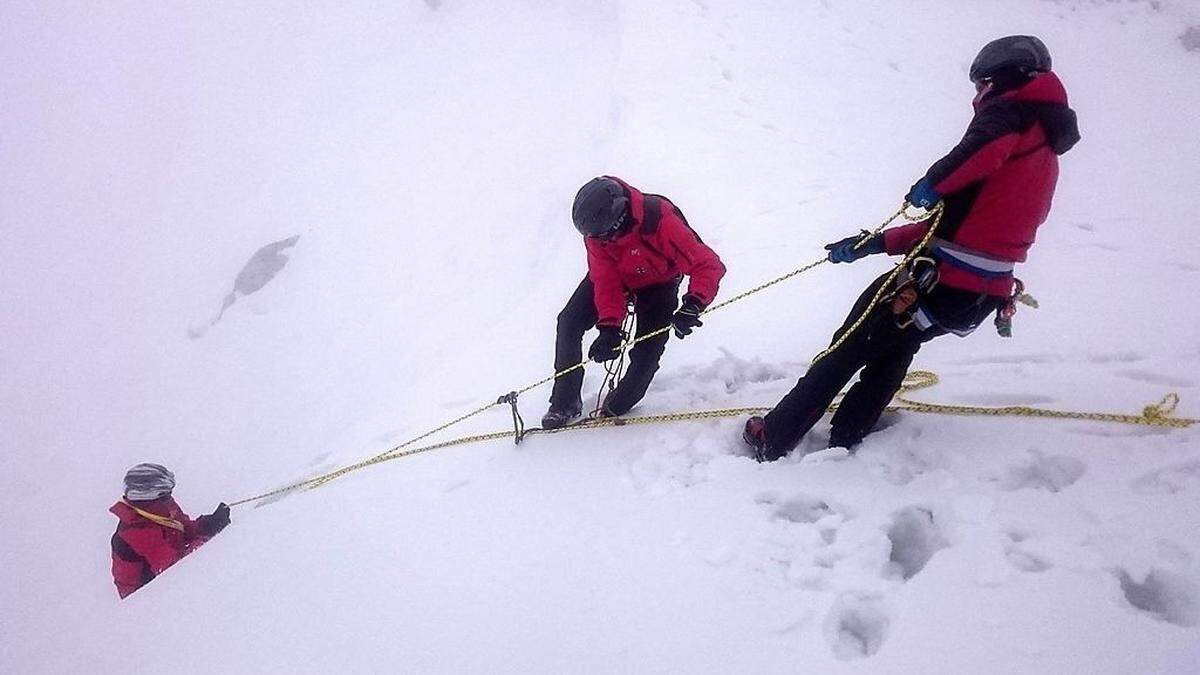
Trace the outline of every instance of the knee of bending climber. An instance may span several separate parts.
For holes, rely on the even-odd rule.
[[[623,329],[630,301],[636,308],[638,329],[630,353],[629,370],[598,411],[600,415],[613,416],[624,414],[645,396],[671,332],[681,339],[703,324],[699,317],[714,300],[725,268],[719,257],[690,226],[678,207],[664,196],[642,192],[617,177],[603,176],[590,180],[576,193],[571,218],[583,240],[588,272],[558,317],[555,362],[556,379],[548,411],[542,420],[543,428],[560,428],[582,414],[582,369],[563,372],[583,361],[580,333],[594,326],[599,330],[586,354],[590,361],[609,362],[619,358],[630,337]],[[685,275],[689,281],[681,303],[677,292]]]
[[[759,461],[772,461],[787,455],[822,416],[839,391],[862,369],[861,379],[849,390],[833,421],[831,445],[855,446],[867,435],[899,387],[914,354],[924,341],[950,333],[965,337],[995,311],[997,331],[1009,338],[1016,300],[1023,299],[1023,284],[1013,276],[1017,264],[1024,261],[1037,231],[1049,213],[1059,171],[1058,159],[1080,140],[1075,113],[1068,105],[1065,87],[1052,69],[1049,51],[1037,37],[1016,34],[989,42],[977,55],[968,74],[974,86],[974,115],[961,142],[929,167],[906,194],[906,203],[930,210],[931,217],[873,233],[856,234],[826,245],[830,263],[850,263],[881,252],[904,257],[902,268],[877,280],[860,298],[831,345],[785,397],[767,415],[747,420],[742,436]]]
[[[130,468],[124,477],[124,494],[109,510],[120,519],[112,539],[112,573],[119,596],[124,598],[151,581],[169,567],[225,528],[230,522],[230,508],[222,502],[211,514],[191,519],[171,497],[175,484],[175,475],[164,466],[152,463],[142,463]]]

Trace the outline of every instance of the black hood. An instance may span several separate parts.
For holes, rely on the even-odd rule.
[[[1031,107],[1046,133],[1049,145],[1057,155],[1063,155],[1068,151],[1081,139],[1075,111],[1063,104],[1025,104]]]

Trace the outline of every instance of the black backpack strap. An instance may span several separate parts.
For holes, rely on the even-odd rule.
[[[656,195],[644,194],[643,209],[644,211],[641,229],[644,234],[651,235],[656,233],[660,225],[662,218],[662,198]]]

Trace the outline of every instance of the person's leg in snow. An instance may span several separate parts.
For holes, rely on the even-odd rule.
[[[923,343],[949,332],[967,335],[1003,302],[1002,298],[946,287],[936,287],[920,295],[912,311],[919,309],[936,322],[923,329],[906,312],[897,316],[888,303],[882,303],[874,312],[840,347],[817,362],[775,408],[763,418],[752,418],[746,425],[745,439],[755,448],[759,460],[772,461],[786,455],[817,422],[838,393],[861,367],[861,375],[842,400],[831,422],[830,446],[852,448],[871,432],[883,411],[899,389],[915,355]],[[861,295],[846,321],[834,337],[835,342],[856,320],[885,279],[885,275],[878,279]]]
[[[924,337],[913,326],[903,329],[896,327],[895,321],[888,321],[883,324],[884,329],[890,324],[899,334],[892,340],[879,340],[881,349],[870,355],[856,382],[851,387],[843,398],[831,421],[830,447],[844,447],[852,450],[875,426],[884,409],[899,389],[916,353],[924,339],[928,339],[933,336]]]
[[[556,340],[554,367],[556,373],[579,363],[583,360],[582,343],[584,334],[597,324],[597,315],[593,295],[594,289],[592,281],[586,275],[557,317]],[[550,408],[541,422],[544,428],[555,428],[563,426],[582,413],[581,391],[584,378],[583,369],[577,369],[555,379],[550,399]]]
[[[629,350],[629,365],[617,386],[604,401],[602,413],[608,416],[617,416],[625,414],[644,397],[653,378],[658,369],[660,360],[670,336],[668,331],[636,344]],[[668,282],[644,288],[634,292],[637,329],[635,339],[670,326],[672,317],[679,305],[678,290],[682,279],[677,278]]]
[[[838,348],[815,363],[793,388],[762,420],[756,440],[748,431],[757,418],[753,418],[747,426],[747,441],[756,446],[760,460],[771,461],[785,456],[816,423],[839,392],[860,368],[867,363],[872,334],[878,330],[878,325],[893,322],[886,309],[881,307]],[[883,275],[874,281],[861,295],[831,342],[836,342],[852,325],[867,307],[887,275]]]

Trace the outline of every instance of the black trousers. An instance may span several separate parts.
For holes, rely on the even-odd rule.
[[[582,341],[584,334],[596,325],[598,318],[593,296],[594,288],[592,281],[586,275],[558,316],[554,367],[556,373],[583,361]],[[621,415],[627,412],[643,398],[656,371],[671,333],[667,332],[634,345],[628,352],[629,363],[624,375],[617,386],[605,401],[605,406],[612,414]],[[642,336],[668,326],[678,306],[678,293],[681,277],[668,282],[632,291],[636,315],[636,337]],[[555,379],[550,401],[552,407],[569,408],[579,405],[584,375],[582,368]]]
[[[921,296],[919,302],[938,323],[924,331],[911,323],[902,329],[888,303],[882,302],[860,327],[837,349],[815,363],[793,388],[764,418],[768,453],[779,457],[787,454],[816,423],[842,388],[861,370],[858,381],[852,385],[833,416],[830,447],[853,447],[871,431],[900,386],[914,357],[923,343],[952,331],[971,331],[1005,300],[1001,298],[939,286]],[[873,282],[861,295],[831,343],[837,340],[861,314],[889,275],[884,274]]]

